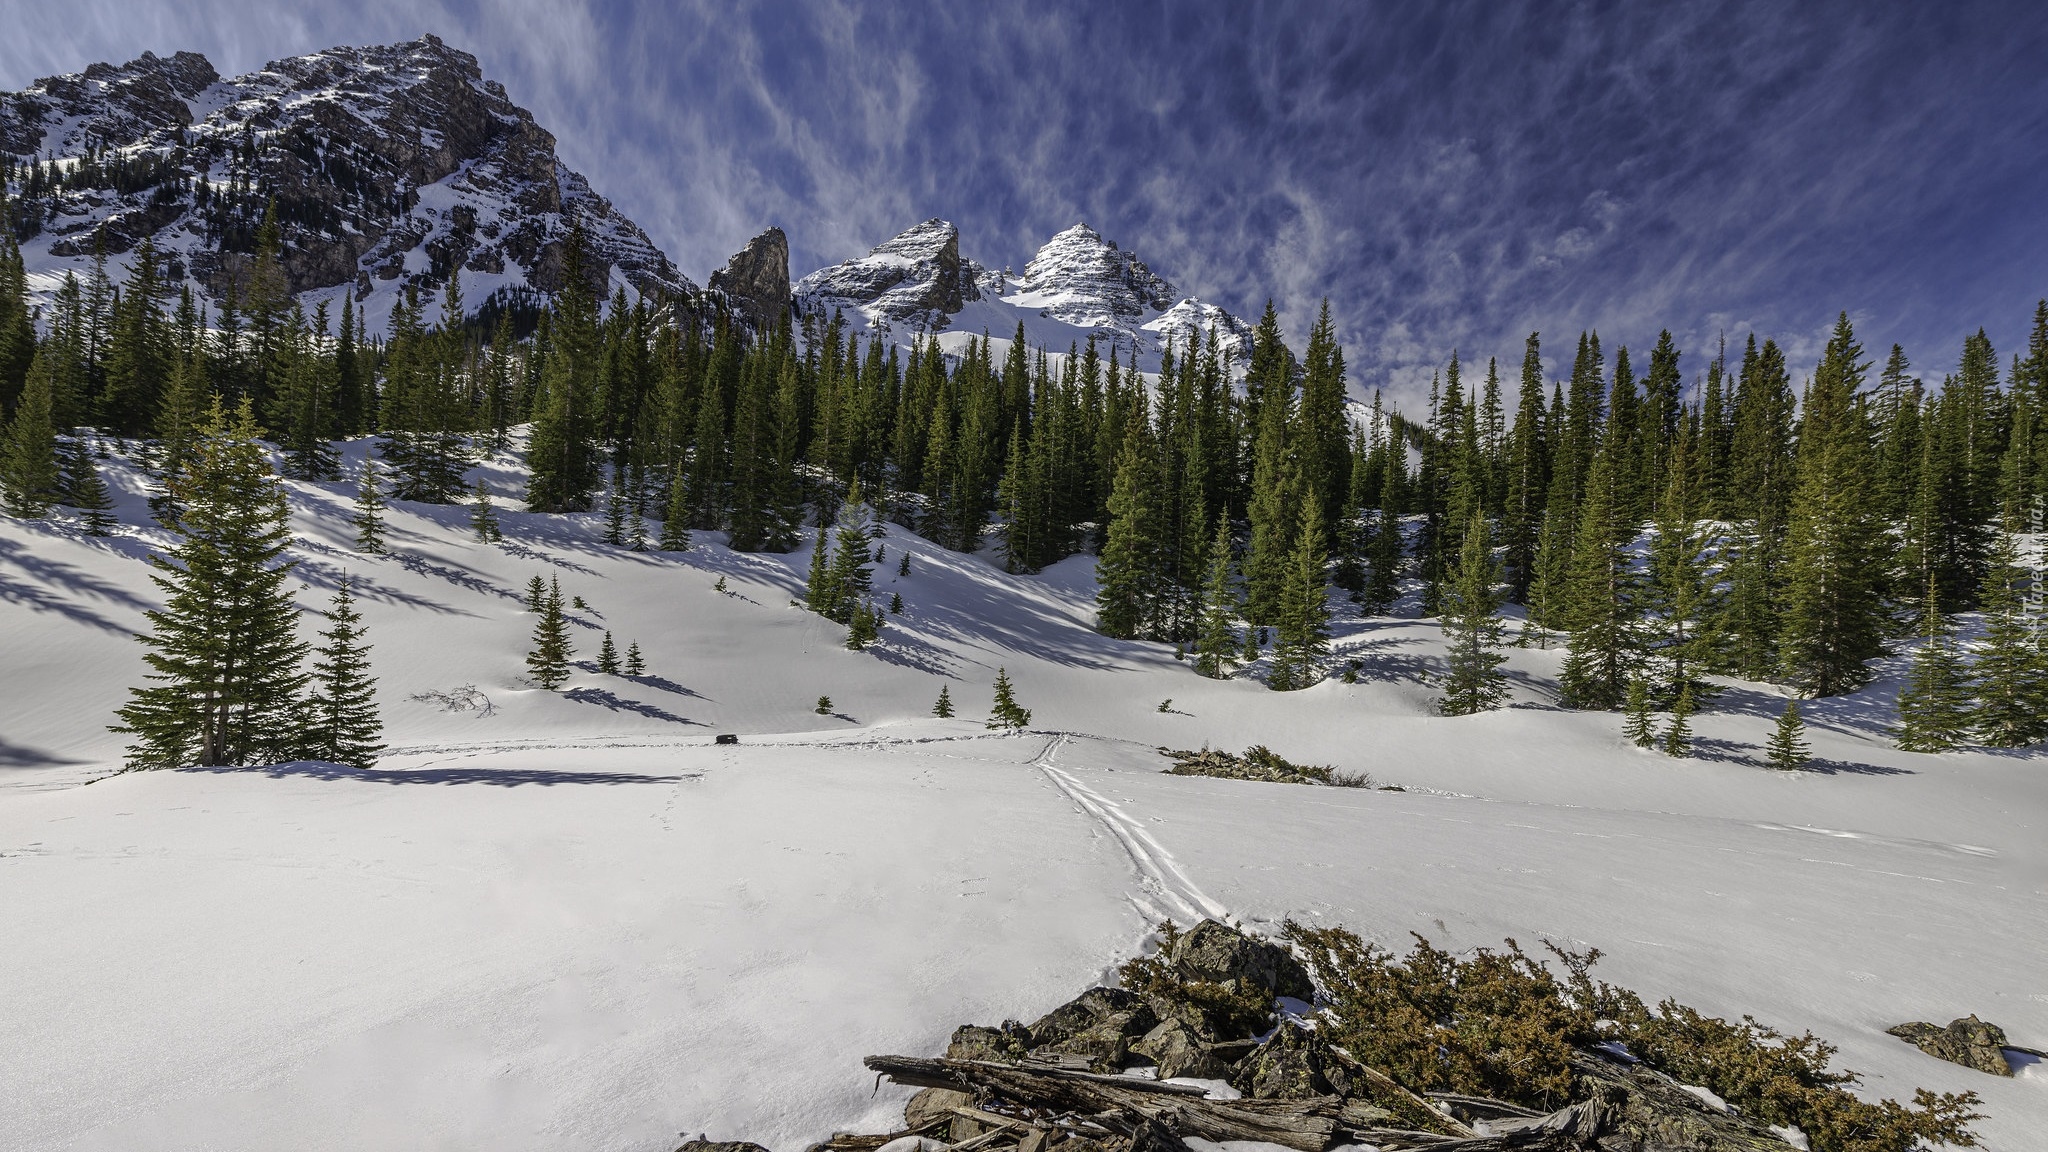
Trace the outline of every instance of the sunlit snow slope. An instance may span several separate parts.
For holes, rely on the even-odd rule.
[[[1551,708],[1557,652],[1515,651],[1517,707],[1461,720],[1430,715],[1435,628],[1407,617],[1339,620],[1337,655],[1361,660],[1362,682],[1280,695],[1251,680],[1202,681],[1164,646],[1110,641],[1092,632],[1090,560],[1016,577],[891,527],[876,588],[905,602],[870,653],[844,651],[844,630],[794,606],[809,555],[735,555],[710,538],[682,556],[608,548],[596,519],[504,513],[505,543],[475,543],[464,510],[394,504],[391,557],[352,551],[348,486],[292,484],[299,601],[316,609],[344,569],[359,582],[392,750],[373,772],[314,766],[115,775],[121,742],[104,727],[143,669],[133,633],[156,600],[142,557],[165,540],[146,520],[134,470],[109,462],[126,526],[99,540],[62,521],[0,521],[0,1148],[666,1148],[683,1132],[795,1150],[839,1127],[885,1127],[904,1095],[874,1088],[858,1059],[874,1051],[935,1052],[957,1022],[1031,1018],[1109,973],[1161,916],[1346,924],[1398,949],[1411,931],[1458,949],[1516,939],[1600,946],[1607,979],[1836,1041],[1871,1093],[1977,1089],[1987,1147],[2021,1152],[2048,1129],[2048,1068],[2005,1082],[1936,1061],[1881,1033],[1890,1023],[1980,1013],[2024,1044],[2048,1047],[2048,766],[2038,754],[1917,756],[1890,750],[1882,730],[1896,681],[1808,708],[1817,769],[1787,776],[1762,767],[1760,747],[1780,703],[1760,687],[1735,685],[1698,721],[1700,758],[1676,762],[1624,744],[1616,717]],[[582,672],[557,694],[521,682],[531,620],[518,598],[536,572],[578,597],[577,657],[589,661],[604,628],[646,652],[651,675],[634,680]],[[1156,747],[1207,743],[1362,769],[1406,792],[1323,789],[1163,776]],[[994,736],[979,725],[999,666],[1035,717],[1024,735]],[[523,481],[508,457],[477,471],[512,507]],[[942,684],[962,709],[953,722],[927,715]],[[432,692],[490,704],[451,713]]]

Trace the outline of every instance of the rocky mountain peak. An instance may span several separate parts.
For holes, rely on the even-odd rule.
[[[868,254],[810,274],[797,283],[795,292],[800,309],[823,318],[836,309],[859,313],[872,325],[886,329],[899,325],[915,330],[940,331],[967,302],[983,298],[984,288],[999,292],[1000,286],[984,268],[960,256],[958,229],[950,222],[935,218],[916,225],[870,250]]]
[[[1043,315],[1082,327],[1123,329],[1148,313],[1171,307],[1176,295],[1174,287],[1130,253],[1122,250],[1084,223],[1078,223],[1051,237],[1027,265],[1013,302],[1020,307],[1035,308]]]
[[[409,288],[431,296],[459,269],[468,299],[480,303],[494,293],[553,293],[565,282],[571,236],[582,231],[590,286],[607,295],[620,286],[644,296],[690,299],[698,292],[646,235],[555,156],[555,140],[495,82],[484,79],[475,58],[430,36],[396,45],[335,48],[272,62],[244,76],[222,81],[203,57],[184,52],[42,80],[23,92],[0,94],[0,147],[21,157],[50,155],[83,164],[90,150],[103,174],[39,201],[22,248],[33,272],[83,271],[97,245],[119,258],[148,236],[166,257],[170,274],[218,300],[242,274],[263,214],[274,202],[283,234],[285,271],[293,291],[353,295],[374,329]]]
[[[773,327],[788,310],[791,298],[788,241],[780,227],[770,227],[731,257],[725,268],[712,272],[707,287],[724,294],[759,332]]]

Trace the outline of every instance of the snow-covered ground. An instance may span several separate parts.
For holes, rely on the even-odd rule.
[[[843,650],[843,630],[793,606],[809,554],[739,555],[708,539],[681,556],[607,548],[596,520],[504,513],[505,544],[474,543],[463,510],[394,505],[391,557],[353,553],[348,484],[292,485],[304,606],[318,608],[344,568],[360,583],[392,752],[368,774],[323,766],[115,775],[121,741],[103,728],[143,668],[133,634],[156,599],[142,559],[155,541],[133,472],[110,463],[126,526],[98,540],[61,523],[0,521],[0,1148],[665,1148],[680,1133],[759,1140],[782,1152],[846,1127],[884,1128],[903,1101],[858,1065],[872,1051],[935,1052],[955,1023],[1032,1017],[1109,974],[1161,915],[1344,923],[1399,950],[1412,930],[1453,948],[1544,939],[1602,948],[1607,979],[1835,1041],[1872,1093],[1904,1097],[1916,1086],[1983,1093],[1987,1147],[2020,1152],[2048,1128],[2048,1066],[2002,1081],[1925,1057],[1881,1030],[1899,1021],[1982,1014],[2023,1044],[2048,1048],[2048,757],[2033,753],[1918,756],[1891,750],[1882,732],[1896,680],[1807,709],[1817,770],[1785,776],[1762,766],[1760,749],[1780,702],[1761,686],[1734,686],[1697,722],[1701,758],[1676,762],[1624,744],[1616,718],[1551,708],[1556,651],[1516,651],[1517,708],[1460,720],[1430,715],[1435,629],[1405,618],[1340,621],[1338,654],[1361,660],[1363,682],[1287,694],[1198,678],[1167,649],[1093,634],[1089,560],[1018,578],[891,528],[876,590],[906,603],[868,654]],[[559,694],[521,683],[531,620],[518,601],[534,572],[579,596],[578,659],[592,659],[602,628],[642,646],[651,674],[636,681],[582,672]],[[1365,770],[1406,792],[1327,789],[1164,776],[1155,747],[1206,743]],[[979,725],[999,666],[1035,714],[1031,732],[994,736]],[[468,686],[489,700],[488,714],[413,698]],[[508,459],[478,472],[508,498],[522,483]],[[963,719],[928,717],[944,683]]]

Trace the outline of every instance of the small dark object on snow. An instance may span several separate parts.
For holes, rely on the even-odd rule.
[[[740,742],[737,734],[720,734],[715,737],[715,744],[720,745],[736,745]]]
[[[1931,1056],[1997,1076],[2012,1077],[2013,1072],[2003,1050],[2009,1044],[2000,1026],[1982,1021],[1973,1014],[1954,1020],[1946,1028],[1926,1022],[1909,1022],[1887,1029],[1888,1034],[1904,1039]]]

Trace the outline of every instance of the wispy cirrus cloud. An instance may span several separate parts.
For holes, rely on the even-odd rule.
[[[86,0],[25,10],[0,50],[0,87],[149,49],[198,48],[228,73],[331,44],[398,40],[431,30],[472,53],[559,137],[561,153],[699,278],[769,223],[789,231],[797,272],[851,255],[929,215],[956,219],[973,256],[1019,266],[1051,232],[1084,218],[1189,291],[1252,315],[1271,297],[1297,336],[1328,297],[1357,379],[1414,398],[1451,351],[1517,358],[1527,331],[1543,330],[1554,365],[1583,327],[1636,346],[1668,326],[1699,369],[1721,333],[1776,335],[1804,359],[1837,310],[1849,310],[1874,348],[1900,340],[1928,372],[1952,361],[1963,334],[1985,325],[2003,350],[2019,343],[2034,299],[2048,293],[2048,217],[2037,209],[2048,158],[2038,144],[2048,123],[2048,17],[2032,5],[1961,2],[1937,8],[1824,3],[1337,5],[708,3],[661,5],[371,0],[346,7],[228,0],[147,5]]]

